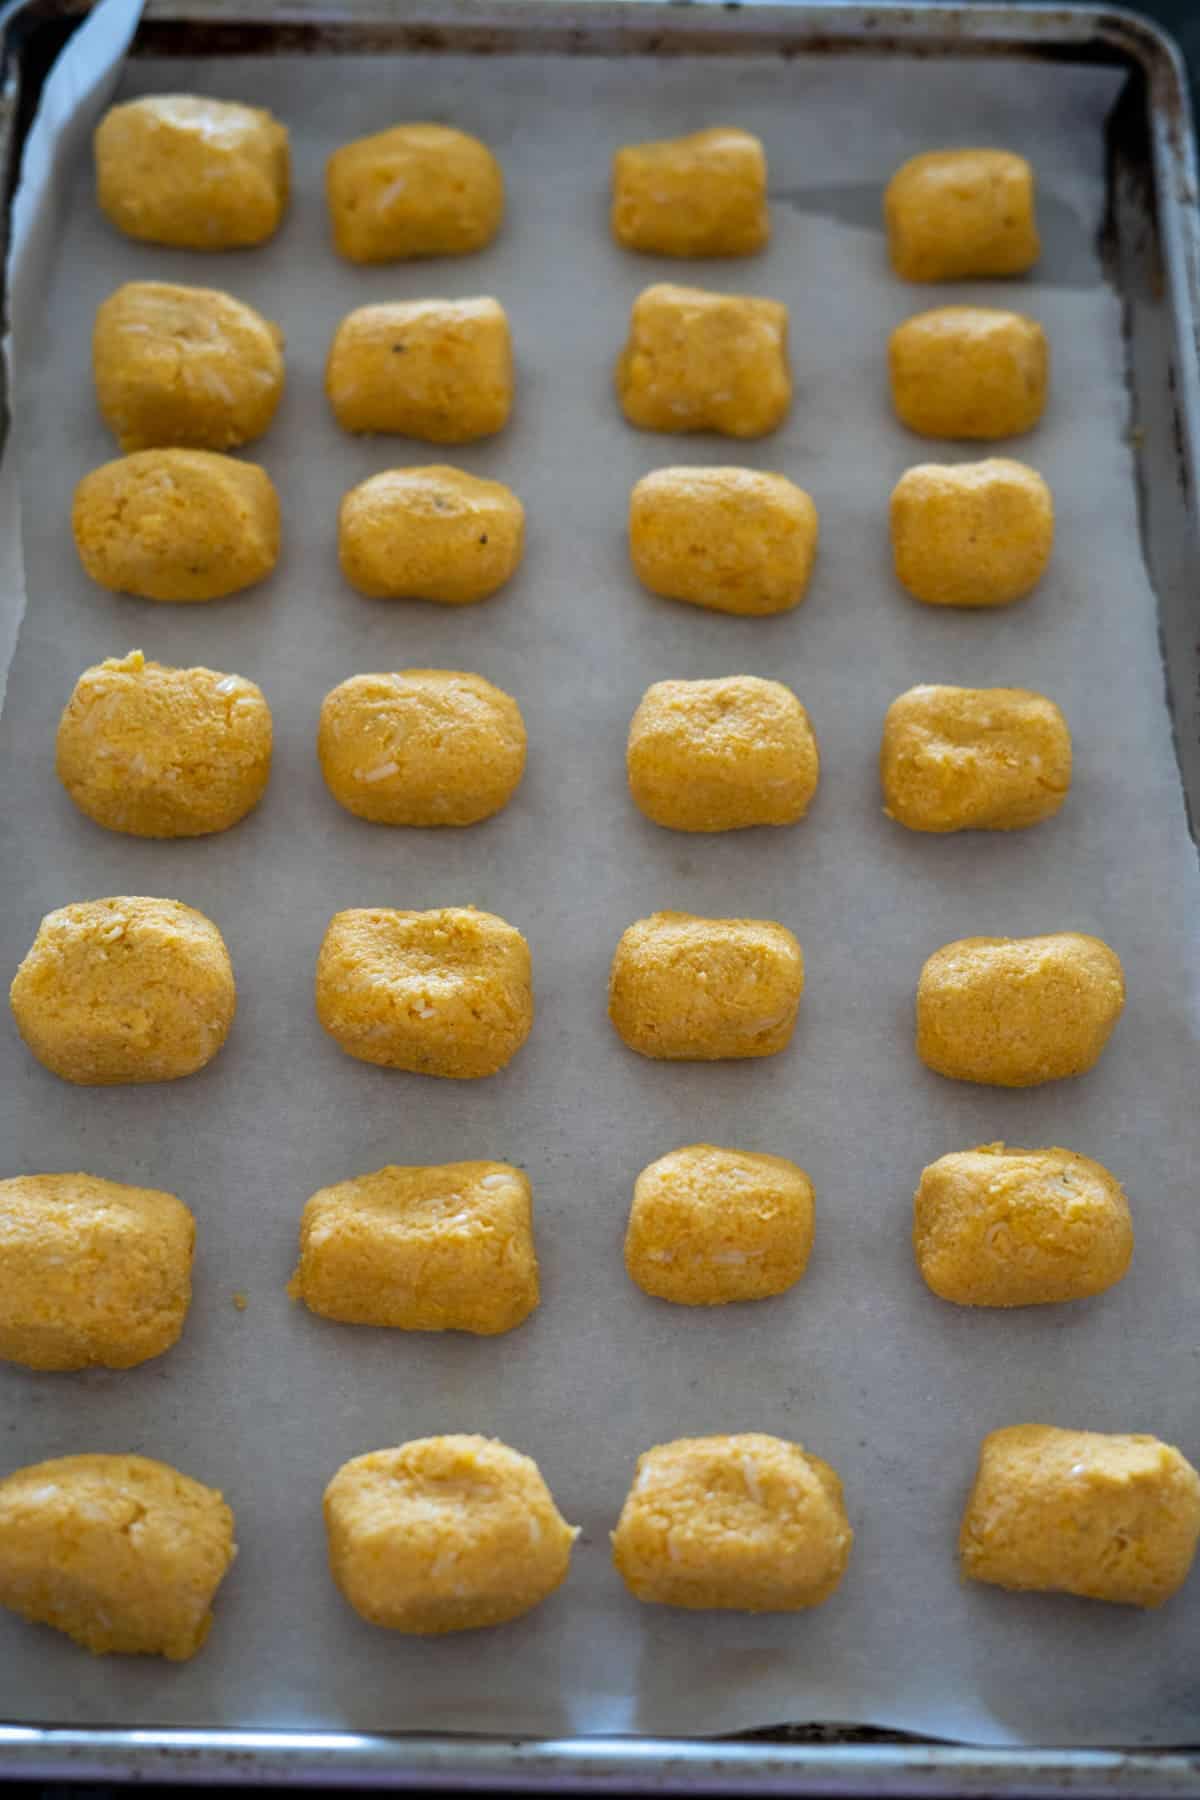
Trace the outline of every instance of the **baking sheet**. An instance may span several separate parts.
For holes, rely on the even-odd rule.
[[[1019,1419],[1158,1433],[1199,1456],[1196,1225],[1197,874],[1170,743],[1153,604],[1138,547],[1117,299],[1103,284],[1093,244],[1102,209],[1101,124],[1117,83],[1110,72],[967,61],[467,59],[440,57],[132,62],[121,93],[192,90],[268,103],[293,126],[297,199],[275,245],[220,259],[119,241],[94,213],[86,160],[74,169],[44,321],[17,348],[28,604],[0,731],[6,802],[0,845],[0,967],[15,968],[45,910],[74,898],[132,891],[180,896],[220,923],[240,977],[240,1012],[230,1044],[201,1076],[156,1088],[69,1089],[38,1067],[3,1027],[0,1127],[8,1171],[76,1168],[177,1190],[197,1212],[199,1255],[194,1307],[179,1348],[137,1371],[55,1377],[0,1371],[6,1465],[85,1448],[142,1450],[222,1486],[237,1511],[240,1552],[206,1650],[189,1666],[87,1659],[54,1635],[0,1619],[5,1713],[44,1722],[490,1731],[708,1733],[783,1722],[871,1723],[990,1744],[1191,1742],[1200,1708],[1200,1586],[1157,1615],[959,1586],[952,1548],[981,1433]],[[178,610],[102,594],[81,576],[66,527],[74,481],[114,451],[92,410],[87,347],[94,306],[132,276],[220,283],[282,321],[288,334],[289,393],[261,455],[283,494],[286,550],[271,582],[228,602]],[[342,313],[372,299],[494,292],[510,308],[520,372],[513,427],[453,459],[516,486],[530,513],[527,561],[501,597],[464,611],[362,601],[338,577],[334,531],[339,494],[375,469],[442,454],[397,440],[353,441],[337,432],[320,397],[324,350]],[[1059,505],[1056,564],[1032,601],[997,615],[947,616],[910,603],[889,575],[885,500],[902,468],[943,451],[907,437],[888,417],[882,350],[891,324],[942,297],[1026,306],[1048,327],[1056,372],[1047,421],[1015,449],[1045,472]],[[345,1457],[426,1432],[488,1431],[535,1455],[580,1539],[568,1587],[528,1619],[494,1633],[421,1643],[375,1633],[345,1608],[325,1574],[320,1489]],[[519,1161],[533,1178],[545,1301],[529,1324],[499,1341],[404,1336],[319,1322],[285,1299],[302,1202],[317,1185],[381,1165],[472,1156]],[[680,1434],[750,1429],[799,1438],[840,1469],[858,1539],[844,1587],[819,1611],[792,1619],[676,1615],[632,1602],[610,1568],[606,1542],[641,1448]],[[276,713],[277,763],[264,807],[233,833],[192,843],[140,844],[76,816],[52,774],[53,721],[80,668],[135,645],[167,663],[207,662],[258,679]],[[344,905],[473,903],[499,911],[530,937],[539,1011],[532,1039],[503,1076],[464,1086],[375,1070],[342,1057],[311,1012],[312,963],[329,914]],[[911,1193],[922,1165],[948,1150],[995,1139],[1076,1146],[1121,1174],[1136,1210],[1138,1256],[1123,1287],[1094,1303],[1004,1315],[960,1313],[925,1293],[908,1252]],[[531,735],[529,774],[506,813],[464,833],[387,832],[344,816],[323,788],[312,746],[321,695],[350,672],[417,665],[475,668],[519,696]],[[1017,1094],[946,1083],[920,1069],[911,1050],[911,999],[922,959],[951,937],[1067,928],[1099,932],[1124,958],[1131,1001],[1103,1063],[1085,1080]],[[823,752],[823,786],[797,829],[693,839],[656,830],[628,802],[621,757],[629,715],[650,680],[746,671],[789,680],[811,710]],[[619,1248],[634,1175],[657,1154],[697,1138],[786,1153],[810,1170],[818,1193],[817,1250],[801,1287],[767,1304],[696,1313],[651,1302],[625,1281]],[[809,983],[793,1048],[768,1062],[706,1066],[650,1064],[624,1051],[603,1017],[607,961],[625,924],[663,906],[782,918],[805,945]],[[1076,734],[1076,786],[1060,820],[1022,836],[910,837],[881,817],[874,765],[886,703],[918,680],[1034,685],[1060,700]],[[622,539],[629,486],[664,462],[734,461],[787,471],[822,508],[822,555],[805,607],[774,621],[715,618],[640,593]],[[646,437],[622,425],[609,374],[639,287],[679,277],[789,302],[797,401],[784,429],[759,444]],[[408,116],[453,120],[481,133],[503,157],[512,201],[503,238],[479,258],[370,271],[337,264],[327,248],[320,167],[335,143]],[[1035,282],[913,290],[889,279],[876,220],[880,186],[899,160],[932,141],[1020,146],[1040,167],[1047,255]],[[621,254],[605,233],[606,169],[613,144],[717,120],[742,122],[767,139],[775,194],[773,246],[756,262],[686,267]]]

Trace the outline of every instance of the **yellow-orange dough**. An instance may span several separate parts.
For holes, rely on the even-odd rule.
[[[342,146],[330,156],[326,169],[326,194],[335,247],[342,256],[357,264],[376,264],[408,259],[469,253],[484,248],[498,232],[504,214],[504,183],[500,164],[480,139],[438,123],[402,124]]]
[[[425,1438],[355,1458],[338,1469],[325,1491],[324,1510],[332,1577],[346,1600],[368,1623],[409,1634],[430,1635],[503,1624],[532,1610],[565,1581],[576,1531],[563,1520],[534,1460],[497,1441],[470,1434]]]
[[[784,1157],[697,1144],[674,1151],[646,1167],[637,1178],[624,1247],[625,1265],[630,1278],[649,1295],[686,1305],[714,1305],[765,1298],[784,1292],[802,1277],[812,1249],[814,1226],[813,1186],[804,1170]]]
[[[318,1020],[348,1055],[373,1064],[447,1078],[472,1079],[492,1075],[504,1068],[527,1038],[534,1019],[530,950],[522,934],[498,916],[467,907],[418,912],[376,908],[338,912],[330,922],[318,956],[315,991]]]
[[[1013,830],[1030,826],[1056,815],[1071,789],[1072,747],[1069,729],[1060,709],[1048,697],[1023,689],[968,689],[929,685],[912,688],[892,702],[885,717],[880,752],[880,773],[886,814],[909,829],[937,834],[967,829]]]
[[[17,1176],[0,1182],[0,1358],[40,1370],[73,1370],[95,1366],[126,1369],[163,1353],[178,1340],[189,1305],[195,1226],[191,1211],[171,1193],[125,1185],[82,1173]]]
[[[671,284],[656,284],[645,289],[633,304],[629,338],[617,364],[616,388],[627,421],[644,430],[672,433],[711,431],[738,438],[755,438],[773,431],[785,417],[791,404],[792,386],[787,354],[787,307],[772,299],[723,294]]]
[[[291,175],[288,130],[266,110],[202,96],[155,95],[112,107],[102,118],[94,137],[98,205],[111,222],[126,235],[146,242],[204,250],[221,250],[261,244],[277,231],[287,202]]]
[[[224,1043],[234,1018],[237,1000],[233,970],[221,933],[207,916],[172,899],[125,896],[70,904],[46,915],[10,987],[10,1001],[19,1032],[36,1058],[53,1073],[80,1086],[171,1080],[192,1074],[208,1063]]]
[[[994,1431],[983,1440],[977,1474],[962,1523],[959,1546],[963,1576],[1009,1589],[1062,1592],[1100,1600],[1154,1609],[1170,1598],[1186,1580],[1200,1539],[1200,1475],[1176,1448],[1148,1435],[1114,1435],[1025,1423]]]
[[[611,966],[608,1015],[627,1047],[654,1059],[701,1061],[769,1056],[787,1047],[792,1035],[804,983],[803,956],[794,935],[781,924],[762,920],[705,918],[674,911],[656,913],[629,926],[619,941]]]
[[[397,433],[435,443],[458,444],[495,434],[506,425],[512,408],[514,380],[510,332],[505,310],[491,297],[452,300],[436,299],[368,305],[348,314],[337,329],[326,365],[325,388],[337,422],[349,433]]]
[[[794,607],[805,597],[816,554],[819,529],[818,512],[809,494],[782,476],[738,467],[680,467],[661,468],[642,478],[631,492],[629,522],[630,553],[638,579],[655,594],[714,610],[741,615],[773,614]]]
[[[78,1454],[21,1468],[0,1482],[0,1604],[32,1622],[53,1626],[93,1653],[160,1655],[174,1662],[190,1659],[208,1637],[215,1594],[236,1555],[233,1514],[219,1492],[165,1464],[133,1454]]]
[[[853,1541],[839,1478],[829,1465],[797,1444],[759,1433],[682,1439],[655,1447],[639,1457],[636,1476],[613,1536],[614,1563],[630,1591],[638,1600],[695,1610],[723,1609],[755,1613],[797,1611],[821,1605],[835,1592],[845,1571]]]
[[[614,154],[611,226],[616,241],[631,250],[680,257],[733,257],[753,254],[770,239],[766,158],[761,140],[744,130],[719,126],[677,138],[624,146]]]
[[[125,453],[168,446],[227,451],[259,437],[267,430],[277,410],[284,384],[283,333],[253,309],[222,290],[156,282],[127,282],[97,309],[92,338],[93,368],[99,411]]]
[[[300,1262],[288,1291],[316,1314],[346,1323],[426,1331],[458,1330],[486,1336],[504,1333],[522,1323],[539,1303],[538,1264],[534,1245],[531,1186],[522,1171],[505,1163],[480,1161],[431,1166],[390,1166],[318,1191],[307,1203],[301,1222]]]
[[[1119,1181],[1099,1163],[1065,1148],[1017,1149],[997,1143],[943,1156],[923,1171],[914,1201],[913,1245],[918,1267],[929,1288],[942,1299],[969,1306],[1007,1307],[1060,1302],[1090,1297],[1113,1287],[1126,1274],[1133,1251],[1133,1230],[1127,1200]]]
[[[929,1068],[950,1078],[1008,1087],[1022,1087],[1083,1074],[1097,1063],[1125,1003],[1123,966],[1114,951],[1098,938],[1073,931],[1027,938],[970,938],[947,944],[931,956],[922,969],[917,992],[917,1054]]]
[[[1036,222],[1034,172],[1026,159],[1010,151],[973,148],[925,152],[908,160],[894,174],[884,194],[884,211],[892,269],[901,279],[929,284],[954,279],[1003,277],[1022,274],[1034,266],[1041,252]]]
[[[915,315],[892,332],[888,349],[892,399],[900,422],[921,436],[967,439],[996,439],[1026,433],[1037,424],[1045,408],[1049,371],[1049,350],[1043,329],[1035,320],[1014,312],[981,307],[949,306]]]
[[[262,798],[271,771],[272,715],[260,688],[248,679],[204,668],[177,669],[146,661],[139,649],[83,671],[58,724],[55,765],[60,779],[78,808],[102,827],[136,836],[158,838],[189,837],[227,829],[246,815]]]
[[[1035,469],[1009,459],[995,458],[959,465],[920,464],[907,470],[893,490],[890,505],[891,542],[897,579],[917,599],[929,605],[976,608],[1002,606],[1029,595],[1048,566],[1053,542],[1054,512],[1050,490]]]
[[[369,597],[429,600],[448,605],[468,605],[491,596],[510,579],[522,559],[525,511],[516,495],[505,485],[445,465],[385,470],[352,489],[342,499],[339,516],[339,560],[344,576],[357,591]]]
[[[77,550],[86,573],[103,588],[169,603],[207,601],[234,594],[264,579],[274,568],[279,552],[279,499],[270,478],[262,467],[206,450],[156,449],[137,452],[98,467],[81,480],[75,491],[71,522]]]
[[[692,832],[716,832],[760,825],[789,825],[804,816],[816,789],[820,767],[817,746],[805,708],[790,689],[778,682],[747,676],[732,676],[714,680],[657,682],[645,692],[631,723],[627,747],[627,773],[633,800],[647,817],[663,827]]]

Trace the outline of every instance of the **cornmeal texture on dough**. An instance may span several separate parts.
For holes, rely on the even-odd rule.
[[[226,1040],[236,1009],[236,987],[228,952],[217,926],[202,913],[171,899],[125,896],[70,904],[46,915],[10,987],[10,1002],[19,1031],[34,1056],[56,1076],[82,1086],[171,1080],[194,1073],[210,1061]]]
[[[612,1540],[614,1563],[630,1591],[640,1601],[698,1610],[724,1609],[754,1613],[798,1611],[820,1605],[832,1596],[845,1572],[853,1541],[839,1478],[827,1463],[795,1444],[759,1432],[676,1440],[644,1452]]]
[[[399,434],[435,443],[463,443],[498,433],[508,422],[513,402],[514,376],[510,333],[506,312],[494,298],[431,299],[364,306],[346,316],[336,332],[326,365],[325,388],[337,422],[348,432]]]
[[[1049,562],[1054,536],[1054,510],[1050,490],[1038,472],[1014,460],[996,458],[956,465],[921,464],[908,469],[893,490],[890,503],[890,530],[896,577],[913,597],[929,605],[973,608],[1003,606],[1027,596],[1037,586]]]
[[[767,615],[791,609],[805,597],[816,555],[819,531],[818,512],[809,494],[782,476],[738,467],[680,467],[661,468],[640,479],[631,492],[629,522],[630,553],[638,579],[653,593],[713,610],[742,615]]]
[[[1105,1434],[1025,1423],[994,1431],[983,1440],[977,1474],[962,1523],[959,1546],[963,1576],[1010,1589],[1063,1592],[1094,1599],[1148,1608],[1160,1606],[1180,1588],[1189,1573],[1200,1537],[1200,1476],[1179,1450],[1148,1435]]]
[[[1023,689],[970,689],[927,685],[912,688],[892,702],[885,717],[880,752],[880,774],[886,815],[909,829],[940,834],[967,829],[1011,830],[1028,827],[1056,815],[1069,794],[1072,772],[1072,744],[1068,724],[1056,704],[1045,696]]]
[[[628,342],[617,363],[616,384],[619,400],[628,422],[642,429],[669,433],[712,431],[739,438],[757,438],[777,428],[791,405],[792,385],[787,353],[787,306],[772,299],[723,294],[671,284],[656,284],[645,289],[633,304]]]
[[[628,1048],[655,1059],[703,1061],[769,1056],[787,1047],[792,1035],[804,983],[803,956],[794,935],[781,924],[763,920],[706,918],[670,911],[657,913],[628,927],[618,943],[609,978],[609,1018]]]
[[[0,1604],[31,1622],[53,1626],[93,1653],[160,1655],[171,1661],[189,1660],[209,1636],[214,1595],[236,1556],[233,1514],[219,1492],[161,1462],[134,1455],[90,1453],[63,1457],[22,1468],[0,1482]]]
[[[566,1580],[576,1530],[563,1520],[534,1460],[494,1440],[468,1434],[424,1438],[356,1458],[340,1467],[325,1491],[324,1508],[331,1574],[346,1600],[368,1623],[409,1634],[430,1635],[503,1624],[534,1609]]]
[[[767,192],[767,163],[761,140],[738,127],[714,127],[677,138],[645,142],[617,149],[613,162],[612,232],[618,243],[632,250],[679,257],[734,257],[752,254],[765,246],[771,234]]]
[[[195,1224],[190,1210],[172,1194],[76,1173],[20,1176],[0,1181],[0,1358],[39,1370],[75,1370],[89,1367],[128,1368],[164,1353],[179,1339],[190,1301]]]
[[[265,791],[271,768],[273,730],[271,713],[260,687],[245,678],[205,668],[177,669],[146,661],[140,649],[83,671],[58,724],[55,763],[60,780],[79,809],[103,827],[140,837],[163,838],[189,837],[226,830],[255,808]]]
[[[926,284],[958,279],[1003,277],[1023,274],[1035,265],[1041,252],[1035,216],[1034,170],[1025,158],[1007,150],[970,148],[930,151],[911,158],[896,171],[885,190],[884,212],[892,270],[902,279]]]
[[[357,264],[374,264],[479,251],[494,239],[504,216],[504,182],[500,165],[484,143],[460,130],[434,123],[408,123],[345,144],[331,155],[326,166],[326,193],[334,244],[340,255]]]
[[[917,1053],[929,1068],[950,1078],[1008,1087],[1029,1086],[1086,1073],[1096,1064],[1123,1009],[1126,993],[1122,966],[1115,952],[1098,938],[1070,931],[1022,939],[971,938],[948,943],[930,957],[922,969],[917,992]]]
[[[893,406],[902,424],[921,436],[966,439],[997,439],[1026,433],[1039,422],[1045,407],[1049,373],[1049,348],[1042,328],[1035,320],[1015,312],[981,307],[949,306],[917,314],[892,331],[888,351]]]
[[[290,155],[288,130],[266,110],[202,96],[155,95],[112,107],[103,117],[94,135],[98,204],[107,217],[124,234],[143,241],[184,248],[222,250],[260,244],[272,236],[280,224],[290,189]]]
[[[447,605],[469,605],[493,595],[512,577],[521,560],[524,538],[524,509],[518,497],[505,485],[446,465],[386,470],[357,485],[343,497],[339,515],[339,561],[344,576],[357,591],[369,597],[428,600]]]

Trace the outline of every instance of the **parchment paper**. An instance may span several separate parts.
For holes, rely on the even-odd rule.
[[[201,1076],[164,1086],[74,1090],[44,1072],[2,1026],[4,1172],[76,1168],[178,1191],[199,1218],[198,1285],[182,1344],[134,1372],[58,1377],[2,1371],[5,1465],[87,1448],[149,1452],[224,1488],[237,1511],[240,1552],[206,1650],[189,1666],[87,1658],[51,1633],[0,1620],[0,1685],[9,1717],[79,1722],[564,1732],[718,1732],[782,1722],[865,1722],[992,1744],[1194,1742],[1200,1710],[1200,1578],[1159,1615],[959,1585],[953,1545],[981,1434],[1020,1419],[1157,1433],[1200,1456],[1196,873],[1169,736],[1153,600],[1139,552],[1117,304],[1092,249],[1102,205],[1101,124],[1116,89],[1108,73],[982,62],[458,60],[438,57],[132,62],[120,91],[195,90],[268,103],[293,127],[296,202],[276,244],[230,257],[175,254],[119,240],[94,210],[86,156],[77,159],[43,320],[22,355],[18,403],[29,602],[0,733],[5,793],[0,968],[13,970],[48,908],[124,891],[179,896],[220,923],[240,977],[240,1011],[229,1046]],[[219,283],[284,323],[289,393],[261,453],[284,497],[285,551],[276,577],[242,598],[179,609],[105,595],[81,575],[67,528],[72,485],[114,450],[92,407],[88,340],[95,305],[130,276]],[[513,427],[452,459],[515,485],[529,508],[527,561],[501,597],[463,611],[362,601],[338,577],[334,531],[339,495],[373,470],[442,456],[418,444],[341,436],[321,398],[322,358],[339,317],[369,300],[483,292],[510,308],[520,369]],[[909,462],[975,453],[911,440],[889,417],[884,337],[905,314],[949,298],[1020,305],[1045,322],[1054,351],[1053,401],[1037,435],[1012,446],[1051,481],[1060,525],[1053,570],[1028,604],[991,615],[941,614],[907,600],[889,573],[886,496]],[[342,1603],[325,1570],[320,1491],[344,1458],[419,1434],[488,1431],[534,1455],[581,1537],[568,1587],[524,1622],[493,1632],[421,1643],[374,1632]],[[545,1300],[531,1323],[500,1341],[399,1335],[320,1322],[285,1299],[302,1203],[318,1185],[384,1164],[478,1156],[521,1162],[533,1181]],[[638,1606],[610,1569],[607,1542],[640,1449],[675,1435],[748,1429],[797,1437],[840,1469],[858,1539],[845,1585],[825,1608],[796,1618],[692,1616]],[[266,803],[236,831],[204,841],[147,844],[101,831],[76,814],[53,776],[53,723],[81,668],[134,645],[171,664],[206,663],[258,679],[275,709],[278,757]],[[470,903],[512,919],[532,942],[539,1016],[530,1042],[503,1076],[466,1086],[375,1070],[345,1058],[316,1025],[313,962],[328,916],[346,905]],[[954,1310],[925,1292],[909,1253],[911,1194],[922,1166],[948,1150],[993,1140],[1079,1147],[1125,1179],[1137,1218],[1138,1252],[1127,1282],[1095,1303],[1001,1314]],[[385,831],[350,819],[324,791],[312,745],[321,696],[351,672],[418,665],[477,669],[519,696],[532,740],[528,779],[505,814],[468,832]],[[950,938],[1071,928],[1101,933],[1125,960],[1130,1006],[1100,1067],[1081,1081],[1014,1093],[949,1083],[922,1070],[911,1047],[913,989],[923,958]],[[808,704],[822,745],[822,785],[809,819],[796,829],[697,839],[644,823],[625,793],[622,752],[629,715],[650,680],[745,671],[785,678]],[[625,1279],[619,1250],[634,1175],[656,1155],[696,1139],[782,1152],[810,1170],[818,1193],[817,1251],[801,1286],[771,1303],[695,1312],[648,1301]],[[810,977],[793,1048],[769,1062],[705,1066],[650,1064],[624,1050],[604,1018],[607,964],[622,927],[658,907],[783,919],[803,941]],[[1061,701],[1076,735],[1076,785],[1058,821],[1022,835],[910,836],[881,816],[875,764],[881,718],[893,695],[920,680],[1035,686]],[[632,579],[623,537],[628,488],[647,469],[684,460],[783,469],[813,491],[823,518],[819,566],[804,608],[775,620],[733,621],[648,597]],[[783,430],[755,445],[641,436],[621,422],[609,380],[634,294],[662,277],[779,296],[790,304],[797,401]],[[320,169],[338,141],[411,117],[456,120],[494,144],[508,173],[511,214],[499,243],[477,258],[367,271],[337,263],[327,244]],[[1013,144],[1038,163],[1047,254],[1036,281],[929,290],[890,279],[877,222],[880,186],[903,157],[933,143]],[[762,133],[771,158],[775,239],[758,261],[688,267],[621,254],[604,229],[612,146],[728,119]]]

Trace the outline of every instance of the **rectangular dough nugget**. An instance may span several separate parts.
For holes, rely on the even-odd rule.
[[[735,615],[769,615],[793,608],[805,597],[815,559],[819,532],[818,512],[809,494],[781,475],[742,468],[677,466],[659,469],[643,477],[630,492],[629,547],[635,572],[643,585],[656,595]]]
[[[347,432],[399,434],[436,443],[462,443],[495,434],[507,424],[512,405],[514,381],[510,334],[506,313],[495,299],[485,297],[456,300],[431,299],[364,306],[349,314],[339,326],[328,356],[325,381],[327,394],[338,423]]]
[[[1025,689],[970,689],[922,684],[893,700],[884,721],[880,755],[880,770],[886,815],[911,830],[941,834],[968,829],[1011,830],[1030,827],[1057,814],[1070,790],[1073,751],[1069,729],[1060,709],[1049,698]]]
[[[611,224],[615,239],[630,250],[679,257],[733,257],[751,254],[765,246],[770,234],[765,153],[760,139],[737,128],[715,127],[678,138],[627,145],[614,154]]]
[[[629,1048],[654,1059],[699,1061],[764,1057],[786,1048],[792,1036],[804,982],[803,956],[794,935],[781,924],[763,920],[702,918],[678,912],[659,912],[630,926],[621,937],[611,967],[608,1010],[615,1029]]]

